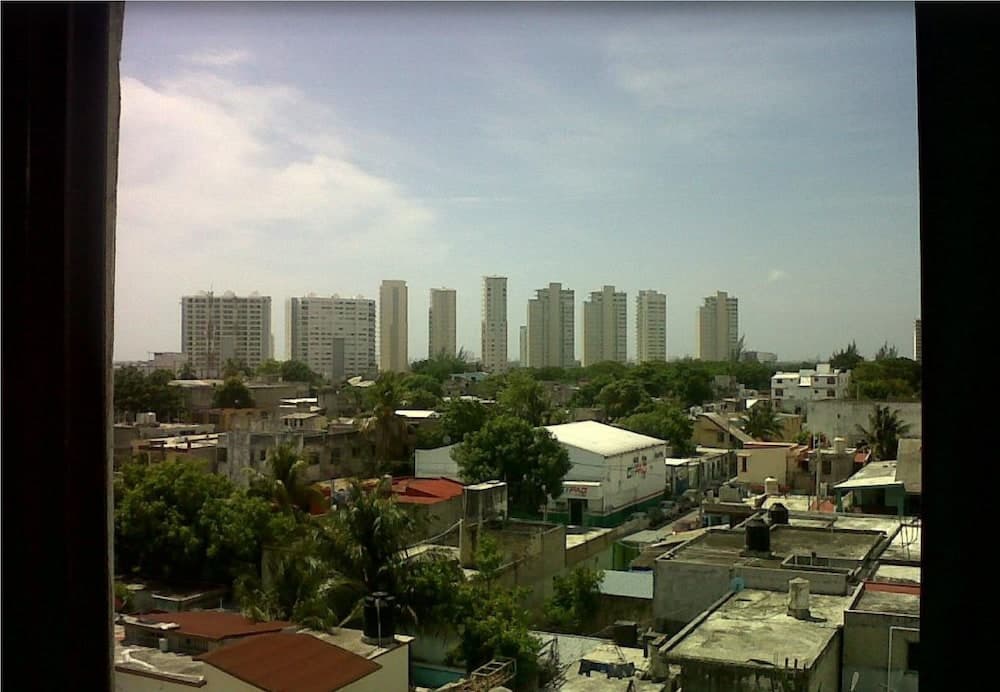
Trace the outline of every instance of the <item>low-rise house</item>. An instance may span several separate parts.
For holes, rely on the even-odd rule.
[[[899,461],[895,460],[870,462],[847,480],[834,485],[837,511],[851,511],[869,514],[889,514],[901,516],[919,515],[920,488],[919,473],[919,462],[910,456],[902,478],[899,473]]]
[[[550,498],[546,511],[549,520],[576,526],[617,526],[636,513],[658,504],[663,500],[666,480],[664,461],[668,444],[662,440],[593,421],[544,426],[567,451],[572,465],[563,482],[563,495],[555,500]]]
[[[802,461],[808,457],[808,446],[792,443],[751,441],[743,445],[743,448],[737,451],[737,470],[736,481],[755,491],[764,491],[766,480],[771,479],[776,481],[781,492],[787,492],[790,487],[789,478],[789,471],[801,467]]]
[[[857,449],[847,448],[843,438],[835,438],[833,448],[823,448],[812,450],[788,469],[787,482],[791,492],[796,492],[831,497],[834,486],[847,479],[857,471]]]
[[[750,443],[754,442],[754,438],[742,430],[738,425],[739,419],[718,413],[697,413],[693,422],[692,440],[696,445],[716,448],[739,449]]]
[[[749,588],[729,591],[698,615],[689,627],[660,647],[657,653],[661,670],[669,666],[679,666],[680,674],[676,679],[683,692],[772,692],[777,689],[792,692],[813,692],[819,690],[837,690],[839,686],[844,614],[854,595],[822,595],[810,593],[811,582],[803,577],[789,580],[786,590],[768,590]]]
[[[774,409],[799,414],[804,413],[807,402],[823,400],[842,399],[847,398],[850,384],[850,370],[833,369],[829,363],[817,365],[815,369],[802,369],[796,373],[778,372],[773,375],[771,381],[771,397]]]
[[[888,689],[900,692],[917,692],[919,683],[920,655],[920,585],[892,580],[877,580],[865,583],[851,607],[844,613],[842,676],[842,692],[874,692]]]
[[[420,538],[430,538],[445,532],[454,526],[461,519],[463,510],[462,498],[464,485],[459,482],[445,478],[436,478],[426,479],[407,477],[397,477],[392,480],[392,491],[394,499],[416,518],[422,534]]]
[[[208,469],[213,469],[217,466],[219,443],[224,434],[218,433],[205,434],[143,440],[132,443],[132,456],[143,455],[149,462],[154,463],[173,461],[199,461],[204,463]]]
[[[187,612],[164,613],[153,612],[132,616],[123,616],[124,634],[124,643],[180,653],[189,654],[211,651],[240,639],[254,635],[292,630],[296,626],[286,621],[254,622],[237,613],[218,611],[185,611]]]
[[[211,424],[181,423],[157,423],[155,413],[143,413],[138,415],[135,423],[122,423],[113,425],[113,452],[114,462],[116,467],[131,460],[136,453],[136,444],[149,440],[211,434],[216,432],[216,427]]]

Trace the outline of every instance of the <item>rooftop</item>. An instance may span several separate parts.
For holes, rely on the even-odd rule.
[[[569,550],[610,533],[615,529],[608,528],[584,527],[567,527],[566,532],[566,549]]]
[[[329,692],[340,689],[380,669],[380,665],[362,656],[308,634],[294,633],[277,633],[252,637],[244,641],[217,649],[197,657],[207,664],[260,689],[270,692],[294,690],[298,692]]]
[[[896,461],[878,461],[870,462],[847,480],[833,486],[838,490],[844,491],[855,489],[874,488],[896,486],[903,486],[902,481],[896,481]]]
[[[754,438],[742,430],[723,416],[717,413],[703,413],[698,416],[705,419],[720,429],[730,434],[741,442],[753,442]]]
[[[203,664],[190,656],[176,653],[165,653],[157,649],[148,647],[124,645],[115,639],[115,667],[143,675],[171,678],[195,685],[203,682]]]
[[[279,632],[295,625],[286,621],[254,622],[237,613],[217,611],[187,611],[172,613],[148,613],[134,617],[126,616],[124,621],[128,624],[159,626],[163,629],[176,629],[180,634],[211,640],[217,640],[263,633]]]
[[[399,634],[395,635],[395,644],[384,646],[366,643],[363,639],[363,630],[340,628],[330,632],[323,632],[307,629],[300,630],[299,634],[310,635],[328,644],[334,645],[359,656],[369,659],[374,659],[405,644],[411,643],[415,637]]]
[[[809,595],[810,619],[798,619],[787,614],[789,595],[785,592],[746,589],[735,594],[665,652],[669,660],[696,659],[770,668],[784,666],[786,657],[790,668],[796,658],[800,669],[810,667],[825,649],[843,623],[844,611],[850,607],[853,595],[845,596]]]
[[[411,410],[401,409],[395,411],[395,415],[406,418],[413,419],[423,419],[436,418],[441,417],[439,413],[433,410]]]
[[[900,584],[919,585],[921,582],[921,568],[917,566],[893,565],[889,565],[883,564],[878,567],[874,576],[873,580],[877,582],[896,583]]]
[[[395,478],[392,482],[392,491],[396,500],[401,503],[414,504],[436,504],[462,495],[464,486],[460,483],[446,478],[423,479],[409,478]]]
[[[905,615],[919,617],[920,613],[920,585],[909,585],[867,582],[864,587],[861,597],[851,610],[859,612],[876,613],[894,615]]]
[[[607,457],[614,456],[652,447],[666,445],[665,441],[594,421],[583,421],[544,427],[562,444],[575,447]]]

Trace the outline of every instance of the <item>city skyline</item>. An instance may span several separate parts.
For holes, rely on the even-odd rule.
[[[695,356],[694,317],[703,297],[720,289],[740,297],[740,331],[747,349],[776,352],[783,361],[825,356],[853,340],[868,355],[885,342],[910,351],[914,317],[920,315],[913,6],[898,4],[559,6],[466,8],[462,6],[242,5],[139,3],[125,12],[116,278],[115,360],[139,359],[152,351],[180,351],[178,296],[211,288],[274,296],[275,344],[286,344],[284,298],[314,293],[376,296],[382,276],[400,277],[409,287],[410,360],[425,356],[429,289],[446,284],[458,291],[457,346],[480,354],[482,275],[508,277],[508,354],[517,354],[524,307],[537,287],[556,281],[584,296],[610,283],[630,297],[627,357],[637,357],[631,298],[653,288],[670,300],[669,357]],[[583,306],[575,302],[577,358],[581,358]]]

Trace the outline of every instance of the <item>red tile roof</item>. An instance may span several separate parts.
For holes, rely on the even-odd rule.
[[[141,623],[175,623],[179,625],[178,632],[185,635],[212,640],[216,640],[264,633],[279,632],[294,625],[288,621],[254,622],[236,613],[212,611],[189,611],[170,613],[147,613],[138,617]]]
[[[256,636],[195,657],[199,660],[245,682],[268,692],[334,692],[380,669],[381,665],[309,634],[279,633]]]
[[[398,478],[393,480],[392,489],[397,502],[419,504],[434,504],[448,500],[461,495],[463,491],[463,485],[453,480],[442,478],[428,479]]]

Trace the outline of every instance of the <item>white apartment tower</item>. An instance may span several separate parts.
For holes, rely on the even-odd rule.
[[[698,308],[698,358],[707,361],[728,361],[736,351],[738,340],[738,298],[729,297],[726,292],[719,291],[715,296],[705,297],[703,306]]]
[[[406,282],[401,280],[383,280],[380,287],[379,306],[379,371],[407,372],[409,368],[408,353],[408,310]]]
[[[430,293],[430,305],[428,313],[429,326],[428,337],[428,358],[443,355],[454,357],[456,353],[456,290],[444,288],[436,289],[431,288]]]
[[[921,319],[916,319],[915,321],[913,341],[914,339],[914,360],[919,363],[922,362],[922,330]]]
[[[605,285],[601,291],[591,292],[589,300],[584,302],[584,339],[583,366],[589,366],[599,362],[610,361],[625,363],[627,358],[627,296],[625,292],[616,292],[614,286]]]
[[[220,296],[207,292],[182,297],[182,352],[198,376],[209,378],[221,378],[227,361],[231,359],[242,362],[253,369],[272,357],[271,298],[253,293],[242,298],[229,291]]]
[[[490,372],[504,371],[507,367],[508,357],[507,285],[507,278],[499,276],[484,276],[483,281],[481,339],[482,364],[485,371]]]
[[[667,356],[666,343],[666,323],[667,299],[665,294],[652,290],[640,290],[637,298],[636,311],[637,362],[666,361]]]
[[[374,373],[376,366],[375,344],[376,322],[376,306],[374,300],[362,297],[344,298],[337,295],[329,297],[310,296],[290,298],[286,303],[286,336],[288,357],[305,363],[315,372],[333,380]]]
[[[527,356],[527,368],[556,367],[569,368],[575,366],[575,336],[574,290],[562,289],[561,283],[550,283],[548,288],[536,290],[536,298],[529,300],[527,314],[527,339],[528,343]]]

